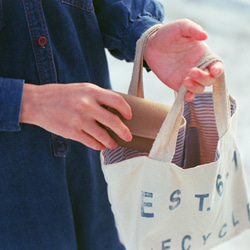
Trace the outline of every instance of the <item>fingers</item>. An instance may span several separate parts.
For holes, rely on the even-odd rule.
[[[78,129],[75,139],[79,141],[87,146],[92,148],[96,150],[102,150],[106,147],[114,150],[117,146],[117,144],[104,127],[99,124],[101,124],[108,127],[112,130],[122,139],[126,141],[132,140],[132,136],[129,130],[123,123],[117,115],[115,115],[102,107],[97,105],[99,107],[94,107],[95,111],[95,119],[91,119],[86,122],[84,118],[78,123],[82,125],[80,128],[80,132]]]
[[[103,91],[104,93],[98,97],[99,103],[99,104],[108,106],[109,107],[116,109],[124,118],[129,120],[130,119],[132,118],[132,112],[130,107],[123,97],[119,95],[119,94],[109,90],[104,90],[103,88]]]
[[[95,150],[103,150],[107,147],[106,146],[102,144],[102,143],[95,139],[95,138],[84,131],[82,131],[84,130],[80,131],[75,140],[76,140],[85,145],[88,147],[89,147]],[[114,144],[115,146],[115,141]]]
[[[91,83],[73,83],[71,84],[53,84],[45,85],[40,88],[42,92],[40,95],[44,105],[38,105],[43,109],[39,108],[42,119],[38,120],[35,124],[49,131],[64,137],[65,138],[74,140],[96,150],[101,150],[107,147],[113,149],[117,147],[117,143],[113,140],[105,128],[99,125],[100,123],[113,130],[120,137],[127,142],[133,138],[129,130],[118,117],[102,107],[103,104],[117,109],[126,119],[130,119],[132,116],[131,108],[122,97],[112,91],[103,89]],[[56,98],[51,98],[52,94]]]
[[[81,138],[85,145],[87,145],[87,146],[97,150],[102,150],[107,147],[107,148],[114,149],[117,147],[117,143],[113,140],[105,129],[101,127],[98,123],[94,122],[90,124],[87,124],[90,126],[85,127],[84,130],[81,131]]]
[[[179,22],[179,26],[183,36],[185,37],[189,37],[199,41],[202,41],[207,39],[207,34],[200,25],[199,25],[188,19],[182,19],[177,22]]]
[[[184,79],[183,84],[189,92],[197,94],[201,94],[204,90],[206,86],[211,86],[213,83],[215,79],[213,76],[211,76],[209,72],[201,70],[197,68],[194,68],[190,70],[189,76]]]
[[[211,86],[214,82],[215,78],[207,71],[201,70],[197,68],[195,68],[190,71],[189,76],[184,79],[184,84],[187,89],[196,93],[200,93],[204,91],[204,87],[209,86]],[[197,89],[197,91],[195,91],[193,90]],[[196,86],[197,85],[199,86]],[[192,89],[193,88],[195,89]]]
[[[122,139],[125,141],[132,141],[132,136],[128,128],[124,124],[118,116],[112,113],[106,109],[101,106],[104,105],[115,109],[126,119],[132,119],[132,112],[130,107],[126,101],[118,94],[112,91],[103,89],[98,89],[100,90],[96,95],[96,102],[91,105],[94,111],[94,116],[92,120],[93,122],[85,124],[84,131],[103,145],[108,148],[113,149],[117,147],[117,143],[112,139],[107,131],[102,127],[97,123],[99,123],[109,128],[114,132]]]
[[[200,84],[199,82],[195,81],[188,77],[184,80],[183,84],[189,92],[191,92],[195,94],[200,94],[204,92],[205,86]]]
[[[88,126],[84,127],[84,131],[83,129],[79,134],[81,135],[77,137],[77,140],[81,142],[87,146],[92,148],[96,150],[103,150],[104,148],[115,149],[117,146],[117,144],[114,140],[109,134],[106,129],[105,129],[97,123],[95,122],[94,122]],[[115,130],[113,125],[111,126],[113,131],[121,138],[126,141],[128,141],[132,140],[132,136],[128,128],[120,121],[116,123],[120,125],[116,125]],[[120,119],[117,117],[116,115],[117,119]],[[105,121],[102,123],[106,123]]]
[[[220,76],[224,71],[224,68],[222,63],[220,62],[216,62],[212,64],[206,70],[202,70],[198,68],[192,68],[189,73],[188,78],[187,76],[184,80],[184,84],[187,89],[191,91],[196,89],[195,93],[202,93],[199,91],[203,91],[203,87],[210,86],[214,83],[215,79],[216,78]],[[197,85],[197,84],[202,86],[194,86]]]
[[[224,67],[222,62],[216,62],[210,65],[209,66],[208,68],[210,73],[213,77],[218,77],[223,74],[224,70]]]
[[[98,122],[99,122],[109,128],[114,132],[122,139],[126,141],[131,141],[132,137],[131,133],[118,116],[105,109],[101,107],[100,111],[98,115]],[[129,105],[124,99],[124,98],[117,93],[107,90],[103,90],[105,91],[105,95],[101,95],[99,99],[99,103],[115,109],[126,119],[128,120],[132,118],[132,113],[131,109]]]
[[[192,68],[189,73],[188,77],[184,78],[183,85],[187,88],[188,92],[184,98],[188,101],[192,101],[194,98],[194,94],[200,94],[204,91],[205,87],[213,85],[216,78],[223,74],[224,70],[223,64],[220,62],[216,62],[212,64],[206,70],[202,70],[197,68]]]
[[[127,126],[124,125],[124,124],[118,116],[114,114],[103,108],[102,109],[104,110],[100,110],[100,112],[98,115],[98,122],[109,128],[114,132],[122,139],[125,141],[130,141],[132,140],[132,136],[130,131]],[[102,138],[106,138],[104,140],[106,141],[107,145],[105,144],[107,147],[112,148],[116,147],[113,142],[114,142],[112,138],[112,141],[108,140],[107,135],[109,138],[109,134],[108,134],[105,129],[105,134],[101,134]],[[95,135],[97,133],[93,131],[92,133]]]
[[[185,96],[185,100],[188,102],[192,102],[195,98],[195,94],[191,92],[188,91]]]

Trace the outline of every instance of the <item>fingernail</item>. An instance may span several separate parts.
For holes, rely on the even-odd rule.
[[[220,69],[213,69],[213,75],[215,76],[219,76],[221,72]]]
[[[189,92],[187,92],[185,96],[185,100],[188,102],[192,102],[194,100],[195,96],[193,93]]]
[[[126,141],[128,142],[132,140],[133,138],[132,134],[130,132],[126,137]]]
[[[193,83],[191,81],[187,80],[184,82],[184,86],[187,88],[191,88],[193,85]]]

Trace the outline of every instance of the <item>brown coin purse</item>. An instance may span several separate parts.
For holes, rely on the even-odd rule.
[[[138,97],[122,93],[118,93],[127,101],[130,106],[132,110],[133,115],[131,120],[127,120],[123,118],[119,112],[111,108],[106,108],[111,112],[119,116],[123,122],[130,130],[133,136],[132,141],[126,142],[116,135],[113,131],[108,128],[106,128],[111,136],[118,144],[120,146],[144,152],[149,152],[156,137],[171,107],[167,105],[148,100]],[[184,119],[182,119],[181,125],[185,124],[184,123]]]

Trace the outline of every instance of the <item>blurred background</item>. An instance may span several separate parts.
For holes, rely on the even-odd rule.
[[[229,92],[238,101],[238,127],[237,138],[238,144],[241,154],[241,158],[245,167],[247,176],[249,191],[250,189],[250,162],[248,157],[250,152],[250,0],[159,0],[165,6],[165,17],[164,24],[182,18],[188,18],[200,24],[208,34],[208,38],[207,42],[211,49],[223,59]],[[114,90],[127,93],[127,91],[131,76],[133,64],[117,60],[108,54],[108,58],[112,85]],[[170,105],[172,105],[174,98],[173,92],[159,81],[152,72],[150,73],[144,72],[144,79],[145,98]],[[250,230],[247,230],[238,236],[214,249],[215,250],[245,250],[250,249]]]

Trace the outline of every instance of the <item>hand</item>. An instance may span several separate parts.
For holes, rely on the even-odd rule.
[[[203,56],[211,51],[209,47],[203,41],[207,39],[207,35],[199,25],[187,19],[182,19],[163,26],[155,33],[148,38],[144,54],[144,58],[151,69],[158,77],[161,81],[174,90],[178,91],[181,85],[184,84],[188,91],[185,97],[186,101],[192,101],[194,98],[194,94],[198,94],[203,92],[206,86],[211,86],[214,82],[215,78],[220,76],[224,70],[222,62],[216,62],[209,66],[207,70],[201,70],[195,67],[198,62]]]
[[[41,127],[52,133],[80,142],[93,149],[100,150],[106,147],[113,149],[117,147],[116,143],[109,135],[105,129],[98,125],[98,122],[110,128],[120,137],[126,141],[130,141],[132,136],[129,130],[121,121],[118,117],[101,106],[104,105],[117,109],[125,119],[131,119],[132,113],[129,106],[121,96],[109,90],[104,89],[89,83],[75,83],[73,84],[55,84],[39,85],[25,84],[24,88],[21,112],[20,118],[20,122],[33,124]]]

